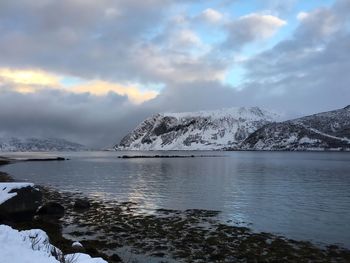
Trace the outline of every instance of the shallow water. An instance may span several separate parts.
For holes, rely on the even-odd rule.
[[[256,231],[272,232],[300,240],[310,240],[320,244],[338,243],[350,248],[350,186],[350,153],[311,153],[277,152],[156,152],[149,153],[130,152],[84,152],[80,153],[53,153],[45,154],[21,153],[11,154],[1,153],[5,156],[63,156],[71,159],[69,161],[45,162],[27,162],[1,167],[1,171],[7,172],[17,179],[31,181],[38,184],[49,185],[68,191],[78,191],[103,198],[137,202],[147,209],[161,208],[174,209],[190,209],[194,208],[220,210],[222,219],[237,224],[247,225]],[[118,159],[117,156],[126,154],[151,154],[218,155],[217,157],[154,159]]]

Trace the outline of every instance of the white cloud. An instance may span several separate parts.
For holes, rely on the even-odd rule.
[[[173,40],[175,45],[179,45],[180,47],[193,45],[197,45],[201,44],[201,41],[199,37],[194,31],[188,29],[184,29],[177,32],[176,32]]]
[[[216,23],[220,22],[223,18],[223,14],[218,11],[211,8],[207,8],[209,9],[204,10],[201,15],[202,18],[211,23]]]
[[[268,38],[273,36],[281,27],[286,25],[287,23],[286,21],[279,18],[275,16],[269,15],[262,15],[253,13],[245,16],[240,17],[238,21],[238,25],[245,26],[245,29],[248,30],[251,35],[258,38]]]
[[[263,40],[269,38],[273,36],[277,33],[279,29],[287,24],[287,21],[281,19],[275,16],[252,13],[248,15],[243,16],[238,19],[231,22],[227,25],[228,37],[226,41],[225,45],[229,47],[240,48],[244,45],[256,41]]]
[[[297,19],[300,21],[303,21],[305,19],[309,16],[309,13],[305,12],[301,11],[303,12],[299,12],[297,15]]]

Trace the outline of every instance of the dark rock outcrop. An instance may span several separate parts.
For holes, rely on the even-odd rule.
[[[28,220],[32,218],[40,205],[42,201],[42,195],[41,191],[33,187],[29,186],[19,189],[15,189],[9,192],[12,193],[17,193],[17,195],[6,201],[0,205],[0,219],[9,219],[21,221],[22,220]]]
[[[74,209],[79,210],[89,209],[90,207],[91,206],[89,201],[85,199],[76,199],[74,205]]]
[[[49,202],[45,204],[38,209],[37,214],[41,216],[48,217],[56,218],[60,218],[64,216],[65,211],[64,207],[60,204],[55,202]]]

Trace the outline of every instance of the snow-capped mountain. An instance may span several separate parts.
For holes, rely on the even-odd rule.
[[[240,148],[248,150],[350,150],[350,105],[342,109],[316,114],[292,120],[279,123],[274,123],[266,125],[253,133],[241,144]]]
[[[86,150],[86,147],[80,144],[71,142],[63,139],[51,138],[44,139],[34,138],[28,138],[0,137],[0,152],[16,152],[37,151],[41,152],[46,151],[77,151]]]
[[[145,120],[126,136],[121,141],[115,148],[117,150],[213,150],[236,146],[252,133],[263,126],[276,120],[278,115],[261,109],[257,107],[247,108],[242,107],[240,108],[232,108],[213,111],[186,112],[184,113],[169,113],[157,114]]]

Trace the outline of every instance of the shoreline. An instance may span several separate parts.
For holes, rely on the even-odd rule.
[[[102,257],[109,262],[131,262],[150,262],[194,262],[211,262],[215,261],[224,262],[239,262],[256,261],[269,262],[283,259],[286,262],[304,262],[308,261],[329,262],[339,262],[350,261],[350,250],[332,244],[322,249],[307,241],[298,241],[268,233],[253,233],[250,228],[226,225],[215,217],[221,212],[195,209],[183,210],[175,210],[161,209],[155,210],[154,214],[146,214],[142,212],[142,207],[135,203],[106,201],[92,197],[86,198],[92,206],[88,209],[80,210],[74,209],[73,204],[76,199],[81,198],[81,194],[65,192],[61,193],[56,189],[40,187],[43,193],[45,202],[57,202],[63,205],[65,209],[65,216],[55,223],[33,220],[29,223],[13,223],[15,229],[40,228],[47,232],[53,244],[69,254],[72,250],[71,244],[73,240],[81,242],[89,255]],[[0,172],[0,180],[14,180],[11,176]],[[0,158],[0,165],[12,163],[8,159]]]

